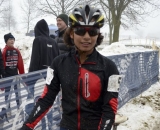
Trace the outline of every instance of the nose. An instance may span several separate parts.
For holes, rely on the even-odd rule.
[[[87,31],[83,37],[86,39],[90,39],[90,36],[88,32]]]

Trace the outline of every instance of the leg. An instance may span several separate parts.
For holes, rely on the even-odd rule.
[[[27,76],[28,80],[26,83],[27,87],[28,87],[29,91],[27,98],[27,99],[34,98],[34,86],[37,80],[36,78],[33,78],[37,76],[37,74],[35,74],[31,76],[29,74],[28,78]]]
[[[9,86],[5,87],[5,98],[6,106],[8,102],[9,102],[11,101],[8,101],[9,94],[11,87],[12,86]],[[10,102],[9,104],[8,108],[10,108]]]
[[[19,96],[18,92],[17,85],[14,85],[14,89],[15,93],[16,97],[15,95],[16,99],[17,107],[19,108],[20,105],[19,100]]]

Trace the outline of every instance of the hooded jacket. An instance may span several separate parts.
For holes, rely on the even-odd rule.
[[[115,64],[115,63],[106,57],[103,56],[95,50],[92,54],[88,56],[87,60],[82,64],[80,64],[76,51],[72,51],[66,54],[63,54],[55,58],[52,63],[51,68],[48,68],[46,82],[47,83],[44,89],[44,91],[41,97],[36,104],[28,119],[23,126],[21,130],[29,130],[33,129],[38,122],[48,111],[50,107],[52,107],[54,101],[61,87],[62,91],[62,106],[63,110],[62,119],[60,125],[62,127],[71,130],[110,130],[114,122],[115,116],[117,109],[118,101],[117,103],[118,93],[114,91],[110,91],[109,87],[113,90],[115,87],[112,83],[110,87],[108,85],[109,77],[115,75],[119,75],[119,73]]]
[[[47,22],[43,19],[39,21],[38,21],[34,29],[35,37],[34,41],[33,42],[31,58],[30,62],[29,71],[30,72],[36,71],[39,70],[45,69],[49,66],[51,65],[51,61],[57,56],[59,55],[59,50],[58,46],[55,41],[55,40],[50,37],[49,34],[49,30]]]

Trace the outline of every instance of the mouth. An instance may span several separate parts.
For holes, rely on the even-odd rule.
[[[92,43],[87,42],[81,42],[82,46],[88,46]]]

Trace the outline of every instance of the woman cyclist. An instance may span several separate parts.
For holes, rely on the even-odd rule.
[[[100,32],[100,28],[104,25],[104,18],[100,10],[95,8],[90,7],[89,5],[86,5],[82,8],[75,8],[69,16],[69,27],[66,31],[64,35],[64,39],[65,43],[69,46],[76,46],[70,52],[61,55],[55,58],[52,63],[50,68],[48,68],[47,72],[46,85],[43,93],[41,97],[37,102],[29,117],[21,129],[24,130],[32,130],[36,125],[48,111],[53,104],[58,93],[62,88],[62,107],[63,111],[62,118],[60,124],[60,130],[110,130],[114,122],[118,102],[117,101],[118,95],[117,86],[114,86],[114,84],[110,83],[110,79],[116,79],[119,73],[115,64],[111,60],[103,56],[94,48],[102,43],[103,37]],[[118,82],[118,80],[116,81],[113,82]]]

